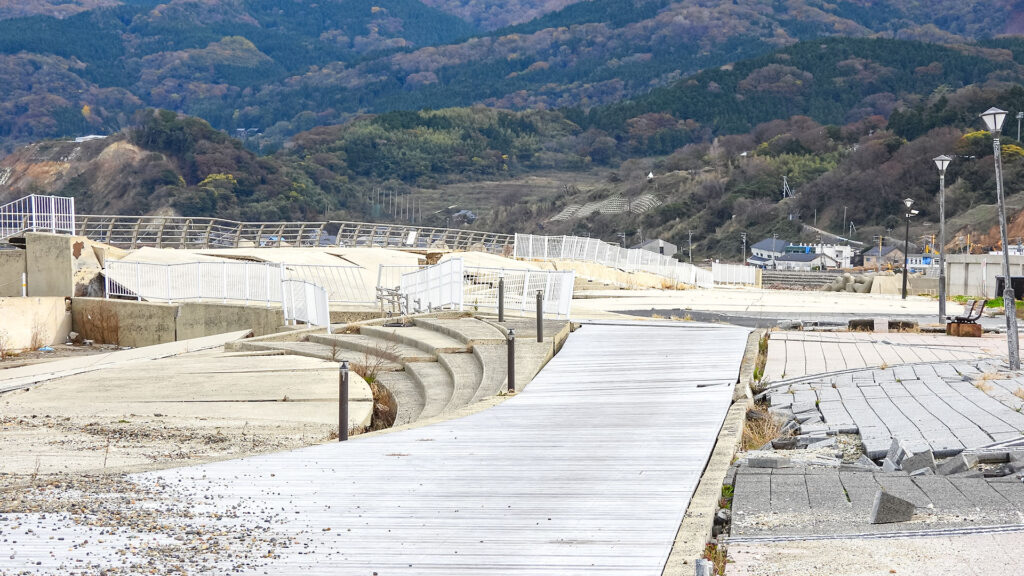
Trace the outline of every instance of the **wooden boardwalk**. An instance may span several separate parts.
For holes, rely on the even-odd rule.
[[[730,326],[693,324],[611,323],[581,327],[524,392],[486,412],[419,428],[294,451],[143,475],[143,481],[172,487],[194,502],[196,514],[221,515],[219,530],[242,532],[248,520],[267,518],[269,529],[291,543],[261,564],[254,573],[355,575],[434,574],[661,574],[683,514],[700,477],[730,403],[748,331]],[[73,561],[89,548],[72,549],[45,537],[71,527],[22,516],[21,523],[37,526],[38,540],[26,535],[16,561],[0,556],[0,571],[42,573]],[[90,565],[117,551],[92,551]]]

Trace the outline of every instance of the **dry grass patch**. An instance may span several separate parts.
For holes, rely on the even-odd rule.
[[[1024,400],[1024,388],[1018,387],[1012,394],[1022,400]]]
[[[974,382],[974,386],[981,391],[987,394],[993,390],[993,386],[982,381]]]
[[[766,407],[758,405],[749,410],[745,421],[741,439],[741,450],[746,451],[756,449],[779,437],[781,433],[781,425],[768,411]]]

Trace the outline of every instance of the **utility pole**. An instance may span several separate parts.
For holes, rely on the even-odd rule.
[[[1021,120],[1024,119],[1024,112],[1018,112],[1016,116],[1016,118],[1018,121],[1018,125],[1017,138],[1018,142],[1020,142],[1021,136]]]
[[[777,239],[778,234],[773,232],[772,239],[773,239],[772,246],[772,269],[777,271],[777,265],[775,253],[776,249]]]
[[[688,246],[689,262],[692,266],[692,237],[693,233],[691,229],[688,232]]]
[[[847,207],[848,206],[844,206],[843,226],[843,230],[845,234],[846,227]]]
[[[741,232],[742,246],[742,262],[746,262],[746,250],[747,232]]]

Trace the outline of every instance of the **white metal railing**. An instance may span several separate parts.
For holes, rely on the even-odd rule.
[[[286,280],[280,283],[283,296],[282,307],[285,322],[302,322],[311,326],[326,326],[328,334],[331,334],[328,294],[325,289],[311,282],[300,280]]]
[[[466,306],[475,309],[498,310],[498,285],[500,280],[504,280],[504,304],[506,312],[535,313],[537,306],[536,293],[541,292],[544,314],[559,317],[569,317],[570,313],[575,279],[575,271],[543,271],[523,269],[468,267],[464,273],[464,301]]]
[[[755,267],[736,264],[728,264],[716,262],[712,264],[712,273],[714,285],[757,285],[757,270]]]
[[[138,299],[172,301],[193,300],[216,300],[247,303],[262,302],[268,306],[282,301],[281,283],[287,280],[297,280],[310,282],[324,288],[329,302],[348,303],[372,303],[376,301],[372,286],[368,287],[365,278],[365,270],[357,266],[318,266],[281,264],[254,262],[197,262],[177,264],[164,264],[117,261],[108,261],[104,272],[107,297],[129,297]]]
[[[0,240],[8,238],[29,231],[36,231],[75,234],[75,224],[74,198],[42,195],[30,195],[4,205],[0,207]]]
[[[418,270],[402,274],[400,281],[400,291],[406,298],[411,312],[430,311],[436,309],[442,309],[463,310],[463,260],[454,258],[444,262]]]
[[[680,262],[671,257],[645,250],[620,248],[597,239],[568,236],[539,236],[523,234],[515,234],[514,254],[516,258],[539,260],[568,260],[592,262],[630,272],[642,271],[668,278],[674,281],[706,288],[712,287],[714,283],[712,272],[686,263]]]
[[[428,265],[387,265],[381,264],[378,268],[377,289],[400,289],[401,279],[402,275],[408,273],[424,269]]]

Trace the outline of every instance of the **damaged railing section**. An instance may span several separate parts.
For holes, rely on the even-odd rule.
[[[665,277],[677,282],[707,288],[713,287],[714,280],[711,272],[686,263],[680,262],[671,257],[641,249],[627,249],[607,243],[597,239],[568,236],[540,236],[524,234],[516,234],[514,252],[516,258],[528,260],[569,260],[595,263],[629,272],[645,272]]]

